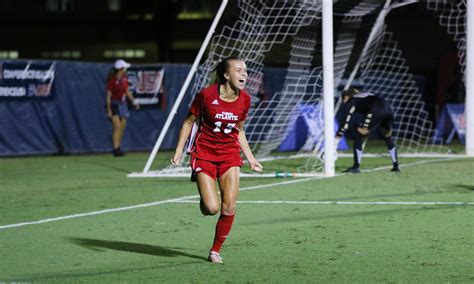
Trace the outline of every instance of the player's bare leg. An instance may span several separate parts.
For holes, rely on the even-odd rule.
[[[197,184],[199,192],[201,198],[200,205],[200,209],[203,215],[214,215],[218,213],[219,209],[219,200],[218,195],[216,189],[216,183],[214,179],[204,173],[199,173],[197,176]]]
[[[240,182],[240,167],[232,167],[226,171],[224,175],[220,177],[218,181],[219,183],[219,187],[221,194],[221,212],[226,215],[232,215],[235,213],[236,205],[237,198],[238,198]]]
[[[120,153],[120,148],[122,133],[122,126],[120,117],[118,115],[114,115],[111,120],[112,124],[112,143],[114,152],[114,156],[122,156],[122,153]]]
[[[119,149],[120,147],[121,141],[122,141],[125,130],[127,123],[127,119],[125,118],[121,118],[120,121],[120,128],[119,145]]]
[[[214,263],[223,263],[222,259],[219,252],[231,229],[234,219],[236,205],[239,189],[239,183],[240,167],[232,167],[223,174],[218,181],[221,194],[221,214],[216,225],[215,238],[208,259]]]

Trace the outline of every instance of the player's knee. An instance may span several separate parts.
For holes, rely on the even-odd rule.
[[[222,214],[227,215],[229,216],[234,215],[236,207],[236,203],[234,202],[224,202],[223,204],[222,202],[222,206],[221,210]]]
[[[200,204],[200,210],[203,215],[208,216],[216,215],[219,211],[219,205],[217,204],[204,204],[202,201]]]
[[[115,131],[119,131],[121,129],[121,125],[119,121],[115,121],[115,119],[112,123],[113,130]]]
[[[219,209],[217,208],[211,207],[213,208],[199,208],[201,209],[201,213],[206,216],[211,216],[216,215],[219,211]]]

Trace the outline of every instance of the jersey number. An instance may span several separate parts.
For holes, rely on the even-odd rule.
[[[231,133],[232,129],[237,125],[234,123],[228,123],[226,129],[225,127],[223,133],[227,134]],[[222,122],[220,121],[216,121],[215,123],[215,127],[213,131],[216,132],[221,132],[222,124]]]

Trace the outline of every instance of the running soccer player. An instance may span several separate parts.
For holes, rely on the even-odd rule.
[[[384,99],[367,92],[361,92],[354,88],[349,88],[342,93],[344,115],[335,138],[337,144],[342,136],[343,136],[350,126],[354,128],[353,134],[354,138],[353,154],[354,161],[353,166],[343,172],[360,173],[360,167],[363,151],[363,146],[370,132],[380,127],[393,165],[391,171],[400,172],[396,148],[391,136],[393,127],[394,114],[389,103],[384,100]],[[363,119],[361,123],[350,123],[356,113],[362,115]]]
[[[239,190],[239,183],[240,167],[244,164],[240,155],[241,148],[253,171],[262,172],[262,166],[254,157],[249,147],[243,127],[251,104],[250,97],[244,89],[247,78],[247,69],[244,60],[237,57],[229,57],[220,62],[216,67],[217,83],[203,89],[195,98],[180,131],[177,146],[171,164],[176,166],[180,163],[185,145],[195,122],[199,125],[193,142],[189,150],[191,156],[192,180],[197,181],[197,185],[200,196],[200,209],[203,215],[214,215],[218,213],[220,207],[220,216],[216,224],[214,241],[209,253],[208,260],[213,263],[223,263],[219,252],[231,229],[234,219],[237,198]],[[219,186],[221,198],[220,203],[216,188],[216,182]]]

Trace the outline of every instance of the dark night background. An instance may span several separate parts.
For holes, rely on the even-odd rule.
[[[119,57],[133,63],[192,63],[211,24],[213,18],[220,4],[221,0],[0,0],[0,34],[2,38],[0,45],[0,60],[19,59],[62,60],[98,62],[111,62]],[[387,26],[393,33],[413,74],[422,80],[425,87],[424,94],[429,107],[433,108],[436,84],[440,67],[440,59],[453,52],[453,42],[430,12],[425,9],[424,4],[415,3],[391,11],[386,20]],[[234,15],[227,13],[221,22],[232,23]],[[229,1],[229,5],[235,5],[235,1]]]

